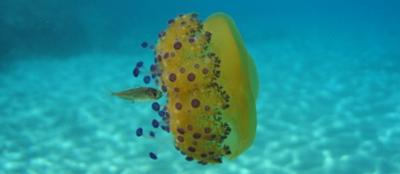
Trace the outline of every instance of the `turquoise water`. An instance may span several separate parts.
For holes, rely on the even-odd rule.
[[[34,173],[97,173],[135,174],[146,173],[212,174],[216,173],[267,174],[400,174],[400,53],[399,44],[400,38],[399,3],[394,1],[340,1],[330,2],[310,1],[304,3],[288,0],[278,2],[268,1],[161,1],[120,1],[116,2],[100,1],[55,1],[45,0],[33,3],[21,0],[0,1],[0,172],[5,174]],[[147,67],[152,60],[152,52],[139,46],[144,41],[155,42],[158,32],[167,27],[167,20],[181,13],[197,12],[202,20],[215,11],[224,11],[234,18],[249,51],[256,63],[259,75],[260,91],[257,103],[257,134],[253,145],[234,161],[224,160],[224,164],[203,166],[193,162],[188,162],[175,150],[170,134],[160,131],[156,131],[156,138],[137,137],[135,133],[137,128],[151,129],[151,120],[157,116],[151,109],[151,103],[130,103],[110,96],[108,92],[143,85],[142,80],[133,78],[131,72],[137,61],[143,60]],[[158,159],[154,161],[147,156],[150,151],[156,152]]]

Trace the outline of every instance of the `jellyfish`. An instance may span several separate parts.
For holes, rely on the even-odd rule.
[[[169,117],[166,121],[173,138],[176,148],[190,161],[195,160],[202,164],[221,163],[223,158],[234,159],[251,146],[256,132],[256,101],[258,93],[258,78],[254,62],[245,47],[235,23],[226,13],[216,13],[210,16],[202,24],[195,13],[181,15],[168,21],[168,27],[160,33],[154,49],[156,63],[152,70],[152,76],[158,78],[160,88],[164,91],[167,99],[164,110]]]

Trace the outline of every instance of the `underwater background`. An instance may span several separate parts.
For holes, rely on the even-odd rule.
[[[1,0],[0,5],[0,174],[11,174],[59,173],[68,174],[88,173],[95,174],[106,173],[127,174],[156,173],[203,174],[229,173],[251,174],[255,173],[280,174],[400,174],[400,1],[390,0],[321,1],[315,0],[301,2],[293,0],[270,1],[209,0],[123,0],[117,1],[61,0]],[[194,162],[188,162],[175,149],[171,135],[164,132],[157,132],[156,138],[136,137],[135,130],[139,127],[151,129],[150,120],[158,116],[151,109],[151,103],[134,103],[123,101],[111,96],[109,92],[144,85],[142,79],[133,79],[132,70],[137,61],[143,60],[147,67],[153,59],[153,53],[139,46],[144,41],[155,43],[159,32],[167,27],[167,21],[182,13],[196,12],[202,20],[218,10],[227,13],[234,19],[249,52],[255,61],[259,76],[260,90],[257,102],[257,132],[254,144],[234,161],[224,160],[223,164],[202,166]],[[156,152],[159,159],[153,160],[147,156],[150,151]]]

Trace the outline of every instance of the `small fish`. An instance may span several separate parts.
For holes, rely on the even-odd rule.
[[[124,91],[118,92],[113,92],[112,95],[130,101],[134,102],[137,101],[144,101],[155,100],[159,99],[162,95],[162,93],[161,91],[154,88],[144,87],[139,87],[137,88],[129,89]]]

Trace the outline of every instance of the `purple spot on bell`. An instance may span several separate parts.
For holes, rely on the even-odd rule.
[[[155,137],[155,133],[152,131],[149,132],[150,137],[154,138]]]
[[[142,48],[146,48],[148,45],[148,43],[146,42],[142,42],[141,46]]]
[[[154,128],[158,128],[159,126],[159,122],[155,119],[152,120],[152,125]]]
[[[158,159],[157,158],[157,155],[155,153],[151,152],[150,151],[149,156],[150,158],[154,160]]]
[[[136,133],[137,136],[139,137],[143,135],[143,129],[141,128],[137,128]]]
[[[133,71],[133,75],[134,77],[138,77],[139,73],[139,69],[137,68],[136,67]]]
[[[180,67],[179,69],[180,73],[185,73],[185,68],[184,67]]]
[[[151,79],[150,76],[146,75],[143,79],[144,83],[147,84],[149,83]]]
[[[143,61],[139,61],[138,63],[137,61],[136,67],[139,68],[143,66]]]
[[[158,112],[159,116],[161,117],[165,117],[165,111],[162,110]]]
[[[159,103],[155,102],[153,103],[152,104],[152,109],[155,111],[159,111],[160,107]]]
[[[169,76],[169,80],[172,82],[175,82],[176,80],[176,75],[173,73],[172,72]]]
[[[181,48],[182,47],[182,43],[178,41],[174,43],[173,47],[177,50]]]
[[[182,108],[182,104],[178,102],[178,103],[175,104],[175,108],[178,110],[181,110]]]
[[[199,107],[200,105],[200,101],[197,99],[193,99],[191,102],[192,107],[195,108]]]
[[[184,158],[188,161],[192,161],[193,159],[193,158],[188,156],[189,157]]]
[[[190,81],[194,81],[196,76],[195,75],[194,73],[189,73],[187,77],[188,80]]]
[[[165,125],[162,125],[161,128],[163,130],[166,132],[169,132],[170,131],[169,126]]]

